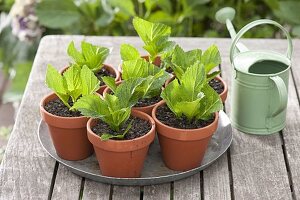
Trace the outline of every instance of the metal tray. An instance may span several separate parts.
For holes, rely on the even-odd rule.
[[[161,157],[159,144],[157,138],[156,138],[154,142],[150,147],[147,158],[144,164],[144,168],[140,178],[119,178],[103,176],[99,168],[98,163],[94,154],[88,158],[80,161],[69,161],[62,159],[57,155],[51,140],[46,123],[42,121],[40,122],[38,132],[39,141],[47,153],[56,160],[67,167],[72,172],[80,176],[100,182],[119,185],[148,185],[164,183],[182,179],[192,175],[206,168],[220,157],[229,147],[232,141],[233,136],[232,133],[232,128],[228,116],[222,111],[220,111],[218,128],[211,140],[201,165],[194,169],[188,171],[182,172],[170,170],[165,166]]]

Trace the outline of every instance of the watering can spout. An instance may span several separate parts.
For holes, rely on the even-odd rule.
[[[232,23],[233,18],[234,20],[235,15],[235,11],[233,8],[229,7],[225,7],[216,12],[215,17],[217,21],[223,24],[226,24],[226,26],[230,34],[230,36],[233,40],[236,36],[236,32]],[[248,51],[248,48],[243,44],[239,42],[239,43],[236,44],[236,47],[239,52],[243,52]]]

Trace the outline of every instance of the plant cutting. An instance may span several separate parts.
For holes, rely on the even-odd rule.
[[[133,46],[129,44],[122,44],[120,49],[122,61],[135,60],[141,57],[147,61],[159,67],[166,68],[164,69],[168,70],[168,68],[165,64],[164,60],[167,59],[175,44],[175,42],[169,40],[171,33],[171,27],[160,23],[153,23],[137,17],[134,17],[132,22],[135,30],[144,43],[143,48],[148,52],[149,56],[140,56],[139,51]],[[119,70],[122,71],[122,69]]]
[[[218,111],[224,107],[219,96],[208,84],[204,66],[201,62],[195,62],[192,66],[188,67],[179,80],[177,78],[167,85],[161,94],[163,101],[156,105],[152,112],[152,116],[155,121],[163,159],[167,167],[173,170],[184,171],[192,169],[200,165],[211,137],[216,130],[218,125]]]
[[[220,65],[221,61],[221,57],[217,45],[211,45],[207,50],[203,52],[199,49],[194,49],[186,52],[178,45],[176,45],[173,52],[171,57],[170,66],[173,70],[175,75],[179,80],[188,67],[192,65],[197,62],[201,63],[204,67],[207,79],[206,79],[211,87],[220,95],[223,102],[225,102],[227,95],[227,84],[219,77],[220,71],[211,72],[216,66]]]
[[[155,134],[155,124],[152,118],[144,113],[135,110],[131,110],[131,108],[137,101],[140,97],[140,92],[136,89],[146,80],[142,79],[131,79],[123,82],[114,89],[114,94],[106,94],[103,98],[96,95],[89,95],[81,97],[73,106],[72,109],[78,110],[84,115],[91,118],[87,124],[88,138],[93,145],[100,168],[102,174],[106,176],[117,177],[139,177],[143,168],[143,164],[147,154],[150,143],[154,140]]]
[[[140,99],[136,103],[133,108],[134,110],[138,110],[146,113],[150,115],[154,106],[161,100],[160,94],[163,86],[165,82],[170,76],[165,70],[154,65],[141,58],[137,58],[136,60],[129,60],[123,62],[123,68],[122,79],[125,80],[138,79],[140,78],[144,80],[142,84],[139,85],[136,89],[141,95]],[[109,87],[112,92],[115,92],[116,85],[112,79],[108,77],[102,78],[108,87],[104,92],[104,94],[109,91]],[[130,56],[130,52],[128,52],[128,57]]]
[[[40,103],[40,111],[42,118],[47,124],[50,132],[51,138],[58,156],[66,160],[78,160],[85,159],[93,153],[93,149],[91,144],[88,140],[86,133],[86,125],[88,118],[81,115],[77,110],[71,109],[73,105],[77,102],[80,97],[95,93],[99,88],[99,81],[92,71],[85,65],[81,68],[74,64],[61,74],[52,66],[48,64],[46,76],[46,84],[54,93],[45,96]]]
[[[76,65],[80,67],[87,66],[89,69],[93,71],[96,76],[100,81],[100,86],[101,86],[98,92],[98,93],[102,94],[106,86],[105,86],[103,80],[102,82],[102,77],[107,76],[114,77],[115,81],[119,80],[120,76],[119,72],[115,68],[110,65],[104,63],[105,60],[109,54],[109,49],[105,47],[93,45],[90,43],[83,41],[81,43],[81,52],[76,49],[73,40],[69,45],[67,50],[68,54],[73,60],[75,65]]]

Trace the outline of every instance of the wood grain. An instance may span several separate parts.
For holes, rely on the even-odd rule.
[[[144,194],[143,199],[146,200],[170,200],[170,191],[171,187],[170,183],[165,183],[167,184],[152,185],[148,186],[144,186]]]
[[[113,193],[112,200],[140,200],[140,187],[138,186],[136,187],[132,186],[114,186],[113,189]]]
[[[86,178],[83,193],[83,200],[96,200],[94,199],[101,200],[109,200],[110,194],[110,190],[111,186],[109,184],[105,184],[97,182],[87,179]]]
[[[186,199],[193,200],[197,200],[201,198],[200,178],[200,173],[198,173],[194,175],[185,179],[184,179],[177,181],[174,182],[174,200],[179,200]]]

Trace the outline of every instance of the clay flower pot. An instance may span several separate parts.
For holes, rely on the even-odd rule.
[[[220,76],[216,76],[215,79],[219,80],[222,84],[224,87],[224,89],[222,93],[220,94],[219,94],[221,98],[223,103],[226,101],[228,92],[228,87],[226,83]]]
[[[159,107],[166,103],[162,101],[152,110],[152,116],[155,122],[163,159],[164,162],[167,167],[173,170],[180,171],[186,171],[198,167],[201,163],[206,151],[207,147],[212,136],[216,130],[218,125],[218,113],[215,113],[215,120],[209,125],[205,127],[197,129],[180,129],[171,127],[160,122],[156,117],[156,112]]]
[[[44,109],[44,105],[51,100],[58,98],[54,92],[52,94],[45,96],[42,100],[40,104],[40,111],[42,119],[47,123],[48,127],[51,137],[53,143],[56,150],[57,155],[63,159],[68,160],[80,160],[84,159],[88,157],[93,153],[93,149],[92,144],[88,141],[86,129],[86,124],[89,118],[85,117],[63,117],[54,115],[48,112]]]
[[[120,72],[112,66],[107,64],[103,64],[103,68],[112,74],[116,75],[115,76],[115,80],[116,82],[120,80],[121,80]],[[106,85],[102,85],[97,91],[97,93],[101,94],[102,95],[104,90],[107,86]],[[69,66],[67,66],[61,70],[60,73],[62,73],[67,69],[68,69]]]
[[[216,76],[215,79],[219,80],[222,84],[224,87],[224,89],[222,93],[220,94],[219,95],[223,103],[225,103],[225,102],[227,98],[228,91],[228,87],[226,83],[220,76]],[[175,76],[172,77],[166,81],[165,86],[165,87],[171,82],[175,79]]]
[[[151,116],[153,108],[159,103],[159,102],[157,103],[152,105],[141,107],[132,107],[132,110],[135,110],[143,112]],[[105,96],[106,93],[110,93],[111,91],[112,90],[108,87],[106,87],[103,92],[103,96]],[[118,81],[117,83],[116,81],[116,85],[118,85],[122,83],[122,81]]]
[[[97,119],[90,119],[87,124],[88,138],[93,145],[100,168],[102,175],[112,177],[129,178],[140,177],[143,167],[144,163],[149,147],[150,143],[154,140],[155,134],[155,123],[151,117],[144,113],[137,111],[133,110],[131,114],[136,117],[149,121],[152,126],[151,130],[148,133],[141,137],[130,140],[114,140],[102,141],[99,136],[94,133],[90,128],[96,125]]]

